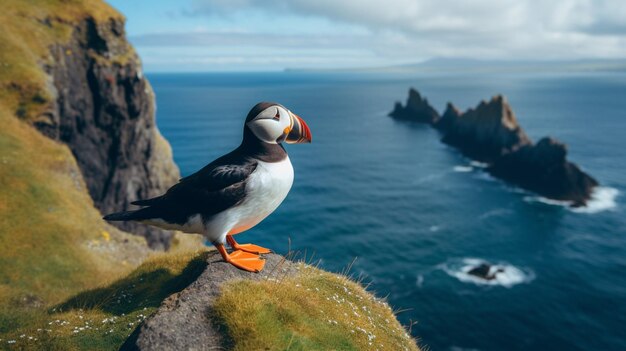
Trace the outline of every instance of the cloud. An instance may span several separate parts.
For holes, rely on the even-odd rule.
[[[600,27],[607,25],[622,27],[626,25],[626,4],[621,0],[565,0],[553,1],[531,0],[475,0],[471,1],[449,0],[388,0],[384,2],[356,0],[293,0],[289,1],[267,0],[193,0],[191,10],[187,13],[228,15],[238,11],[253,9],[275,14],[296,13],[305,16],[320,16],[339,21],[362,25],[375,29],[392,29],[415,33],[464,30],[476,33],[483,33],[496,30],[505,30],[531,28],[540,28],[546,30],[565,30]]]
[[[559,0],[551,1],[529,0],[394,0],[378,1],[356,0],[188,0],[174,13],[169,7],[167,27],[145,30],[131,37],[149,68],[166,69],[197,66],[201,68],[279,69],[285,67],[355,67],[382,66],[417,62],[435,57],[457,57],[483,59],[532,60],[595,58],[626,58],[626,0]]]
[[[220,70],[281,70],[285,68],[312,68],[369,67],[381,65],[380,59],[368,46],[367,38],[361,36],[341,35],[330,37],[322,35],[265,34],[242,32],[214,32],[203,30],[202,31],[173,33],[160,33],[132,36],[130,39],[140,52],[147,70],[153,71]]]
[[[565,0],[553,1],[531,0],[477,0],[469,1],[447,0],[388,0],[384,2],[356,0],[295,0],[289,1],[267,0],[195,0],[192,4],[192,11],[195,15],[230,16],[242,11],[264,13],[269,17],[278,18],[282,16],[320,17],[338,23],[362,27],[368,30],[375,50],[382,41],[393,37],[396,44],[403,46],[392,52],[404,51],[411,53],[423,52],[420,56],[450,55],[495,58],[532,58],[540,53],[548,58],[591,57],[626,55],[626,2],[622,0]],[[383,45],[387,50],[390,45]]]

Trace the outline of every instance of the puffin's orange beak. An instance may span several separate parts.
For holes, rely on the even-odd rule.
[[[311,143],[312,139],[312,135],[308,126],[302,118],[295,114],[289,111],[291,120],[291,124],[289,128],[285,130],[287,134],[285,142],[290,144],[301,143]]]

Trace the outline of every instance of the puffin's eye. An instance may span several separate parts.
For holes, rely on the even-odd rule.
[[[278,108],[276,111],[275,117],[274,115],[273,120],[279,121],[280,119],[280,114]]]

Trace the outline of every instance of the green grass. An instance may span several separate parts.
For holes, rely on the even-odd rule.
[[[119,231],[103,222],[99,213],[94,207],[83,182],[78,168],[69,149],[44,137],[28,125],[15,118],[0,105],[0,228],[0,334],[29,325],[46,307],[60,302],[81,290],[88,289],[126,273],[141,262],[149,254],[144,240]]]
[[[139,322],[153,311],[164,298],[187,284],[200,266],[200,257],[187,254],[159,256],[149,260],[128,276],[120,280],[150,255],[143,239],[120,231],[102,221],[100,213],[94,208],[72,154],[68,148],[41,135],[30,126],[16,118],[0,104],[0,237],[0,349],[9,346],[32,349],[112,349],[120,345]],[[198,246],[189,244],[187,237],[176,240],[181,250],[192,250]],[[133,300],[116,305],[116,297],[133,296]],[[74,333],[74,327],[85,328],[87,323],[95,328]]]
[[[41,313],[26,326],[1,335],[0,345],[12,345],[22,349],[43,350],[117,350],[144,319],[152,314],[166,297],[183,289],[197,278],[206,267],[206,250],[192,253],[159,254],[149,259],[128,275],[107,285],[81,292],[63,302],[49,308],[45,313]]]
[[[49,46],[56,44],[62,44],[69,39],[74,24],[88,17],[100,22],[122,17],[102,1],[61,1],[5,0],[0,13],[0,112],[0,219],[0,340],[16,331],[31,326],[46,315],[47,308],[61,302],[75,294],[120,277],[136,267],[149,254],[144,240],[119,231],[102,221],[100,214],[94,207],[71,151],[65,146],[43,136],[24,121],[34,121],[49,107],[51,95],[42,65],[49,61]],[[0,341],[0,347],[7,345]]]
[[[102,26],[109,25],[111,19],[123,20],[122,16],[101,0],[4,0],[0,13],[0,149],[0,349],[10,346],[37,349],[110,349],[119,344],[132,329],[129,325],[148,315],[163,298],[186,283],[191,275],[179,268],[198,263],[198,259],[186,256],[147,262],[130,275],[120,281],[150,255],[144,239],[119,231],[102,220],[89,195],[76,162],[68,147],[45,137],[29,125],[51,108],[52,96],[49,79],[42,66],[53,63],[49,48],[67,43],[76,25],[88,19]],[[113,46],[120,49],[113,57],[107,58],[106,64],[124,65],[125,60],[136,57],[132,48],[121,37],[107,38]],[[114,320],[107,333],[84,327],[88,320],[93,325],[107,319]],[[123,292],[129,292],[142,300],[115,305],[112,299]],[[180,237],[178,246],[183,250],[192,250],[199,247]],[[82,327],[85,333],[75,333],[71,326]],[[145,286],[148,279],[156,282],[154,288]],[[96,53],[90,53],[95,60],[102,60]],[[144,289],[128,288],[131,283]]]
[[[389,306],[383,301],[376,298],[362,287],[346,277],[322,271],[308,265],[300,264],[300,272],[295,276],[276,281],[268,280],[259,282],[243,281],[231,283],[225,288],[216,305],[216,315],[227,326],[234,350],[250,350],[254,349],[273,350],[418,350],[415,340],[411,338],[397,320]]]

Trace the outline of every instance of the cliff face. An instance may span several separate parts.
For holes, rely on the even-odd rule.
[[[173,161],[170,146],[160,134],[155,124],[155,108],[154,95],[148,81],[143,77],[139,59],[125,38],[123,19],[111,18],[107,21],[98,22],[91,18],[87,18],[74,27],[71,38],[67,43],[57,44],[50,48],[50,58],[44,67],[50,78],[49,90],[53,99],[49,109],[33,123],[42,133],[69,146],[73,153],[81,170],[91,196],[97,208],[103,213],[126,210],[134,200],[159,195],[178,180],[179,172]],[[120,228],[146,237],[149,244],[155,248],[167,248],[172,233],[138,224],[119,224]]]
[[[474,109],[470,109],[461,115],[458,110],[450,104],[437,127],[443,134],[442,141],[458,148],[467,156],[483,162],[492,162],[503,155],[516,150],[522,146],[531,144],[530,140],[519,125],[509,104],[503,96],[499,95],[494,97],[488,102],[483,101]]]

